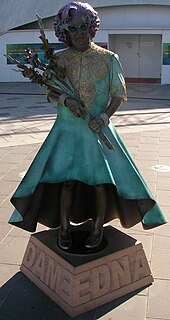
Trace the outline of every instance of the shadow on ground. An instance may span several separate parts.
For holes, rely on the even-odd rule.
[[[51,300],[35,285],[23,274],[23,273],[19,272],[11,278],[8,282],[1,287],[0,296],[0,319],[3,320],[65,320],[69,320],[74,319],[69,316],[59,307]],[[73,318],[79,320],[94,320],[98,319],[110,311],[117,307],[137,294],[145,288],[141,288],[125,296],[115,300],[100,307],[96,309],[83,314]]]

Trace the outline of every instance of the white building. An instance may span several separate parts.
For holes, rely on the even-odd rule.
[[[162,1],[147,1],[143,0],[139,1],[129,0],[130,1],[118,0],[98,0],[86,1],[98,11],[101,21],[100,29],[93,41],[102,44],[114,52],[118,53],[123,66],[125,76],[128,82],[152,82],[166,84],[170,84],[170,0]],[[54,43],[58,42],[53,30],[53,20],[59,9],[70,1],[42,0],[1,0],[0,39],[0,82],[21,81],[28,81],[19,74],[13,71],[14,65],[9,63],[3,54],[10,53],[19,55],[23,48],[31,46],[35,47],[39,47],[40,42],[39,37],[39,30],[35,14],[37,13],[43,18],[46,34],[50,43]]]

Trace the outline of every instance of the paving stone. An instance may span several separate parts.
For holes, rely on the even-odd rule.
[[[96,311],[97,319],[104,320],[115,320],[113,319],[120,320],[124,319],[129,320],[144,320],[146,316],[146,308],[147,300],[146,296],[134,296],[132,298],[117,306],[117,308],[116,308],[111,311],[107,313],[102,316],[100,316],[105,310],[109,306],[103,306],[103,308],[98,308],[100,309]],[[135,309],[134,307],[135,304]],[[99,314],[99,318],[98,316]]]
[[[162,177],[158,176],[157,189],[160,190],[170,190],[170,175],[169,177]],[[166,174],[164,175],[166,176]]]
[[[31,153],[36,147],[36,145],[32,145],[33,144],[29,145],[25,145],[23,146],[17,145],[16,148],[14,148],[11,152],[11,154],[20,154],[20,155],[22,154],[27,155]]]
[[[158,182],[160,180],[161,182],[161,179],[168,178],[170,178],[170,171],[166,171],[162,172],[161,171],[159,172],[158,170]]]
[[[128,147],[128,148],[132,146],[137,147],[139,146],[139,140],[137,139],[133,139],[129,140],[126,138],[125,137],[124,142],[126,142],[126,143]]]
[[[151,266],[152,273],[154,278],[168,280],[170,280],[170,269],[169,265],[170,257],[170,250],[166,249],[166,246],[165,248],[161,248],[153,247],[152,253]],[[161,246],[164,243],[165,239],[162,238],[162,240],[160,243]]]
[[[159,204],[165,206],[170,206],[170,190],[157,190],[157,197],[156,197]]]
[[[170,319],[157,318],[148,318],[147,316],[146,320],[168,320]]]
[[[170,288],[169,281],[156,279],[153,284],[149,289],[149,295],[147,313],[147,318],[156,319],[164,319],[169,320],[170,318]]]
[[[17,163],[17,164],[24,159],[25,155],[17,153],[18,154],[14,154],[10,153],[10,157],[9,155],[6,155],[3,159],[4,162],[7,163]]]
[[[169,140],[167,141],[161,141],[160,146],[160,150],[166,151],[167,148],[169,151],[170,148],[170,144]]]
[[[137,224],[131,228],[126,230],[126,231],[131,232],[136,232],[140,234],[147,235],[153,234],[153,229],[144,230],[142,225],[143,224],[139,223]]]
[[[128,149],[132,157],[134,154],[134,158],[138,150],[138,147],[132,146],[128,146]]]
[[[18,182],[14,181],[10,181],[10,184],[9,181],[4,181],[6,180],[2,179],[0,181],[0,194],[4,195],[8,195],[7,196],[12,193],[13,193],[16,188],[17,188]]]
[[[139,152],[148,152],[146,151],[151,152],[153,151],[154,152],[156,151],[157,152],[159,148],[159,145],[158,144],[154,144],[148,143],[150,144],[140,143],[139,148]]]
[[[7,155],[8,154],[16,149],[16,147],[8,147],[4,148],[0,148],[0,155],[3,156]]]
[[[28,238],[24,237],[13,237],[9,235],[4,240],[0,245],[0,263],[7,264],[11,264],[20,265],[22,261],[26,248],[28,242]]]
[[[170,224],[166,223],[168,224],[165,224],[154,229],[154,236],[162,236],[167,238],[167,236],[170,240]]]
[[[148,135],[147,140],[146,137],[141,136],[141,141],[142,145],[147,145],[151,146],[154,145],[158,145],[159,141],[159,137],[154,137],[156,138],[152,137],[149,137],[149,132]]]
[[[0,180],[4,177],[4,173],[0,173]]]
[[[161,249],[165,251],[167,250],[168,251],[170,247],[170,238],[166,236],[160,236],[156,235],[158,236],[154,236],[153,243],[153,250],[157,251],[154,249]],[[154,255],[154,252],[153,253]]]
[[[152,160],[148,160],[144,159],[146,160],[144,161],[140,159],[135,159],[137,166],[141,169],[146,169],[150,170],[154,165],[158,165],[159,163],[159,161],[158,160],[154,160],[150,159]]]
[[[141,137],[140,133],[133,135],[131,133],[127,133],[124,137],[125,142],[127,138],[128,142],[130,140],[136,140],[140,141],[140,135]]]
[[[7,174],[3,174],[3,180],[8,181],[15,182],[13,181],[20,182],[21,178],[20,175],[20,171],[17,167],[17,169],[11,169],[10,172],[9,170]]]
[[[16,163],[6,163],[1,160],[0,161],[0,167],[1,173],[7,173],[10,169],[15,168],[16,168]]]
[[[161,131],[160,138],[160,143],[162,143],[162,141],[168,141],[169,143],[169,140],[170,130],[166,130],[164,134],[164,132],[162,133]]]
[[[170,224],[170,206],[164,206],[162,205],[160,206],[162,211],[165,216],[169,226]]]
[[[158,152],[149,152],[143,151],[145,152],[138,151],[136,158],[136,159],[149,160],[156,160],[154,161],[158,160]]]
[[[15,227],[11,230],[10,235],[12,237],[23,237],[29,239],[31,235],[32,234],[34,233],[32,231],[32,233],[27,231],[17,227]],[[35,232],[40,232],[46,230],[50,229],[44,226],[39,223],[37,223],[37,227]]]
[[[10,232],[12,230],[12,226],[8,225],[10,224],[4,223],[1,222],[0,231],[0,247],[2,243],[6,237]],[[0,258],[1,260],[1,256]]]
[[[21,173],[26,170],[28,169],[32,162],[32,159],[26,159],[25,161],[21,162],[19,166],[18,165],[18,169],[20,172]]]
[[[0,205],[4,204],[5,200],[6,202],[7,196],[5,195],[0,194]]]
[[[110,222],[108,223],[112,226],[115,227],[119,227],[120,225],[120,220],[119,219],[115,219]]]
[[[148,170],[144,169],[142,169],[142,175],[144,179],[147,183],[150,182],[156,182],[157,180],[157,172],[152,170],[153,169]]]
[[[0,206],[0,223],[4,222],[7,223],[8,223],[9,219],[12,214],[14,208],[13,208],[12,204],[10,205],[8,206],[10,207],[4,207]],[[0,228],[1,230],[1,226]]]
[[[151,137],[149,138],[154,137],[159,137],[160,135],[160,131],[158,131],[150,130],[149,133],[146,129],[146,131],[143,131],[141,135],[141,136],[146,138],[147,137]]]
[[[31,234],[31,233],[27,231],[20,228],[13,226],[15,227],[11,230],[10,235],[12,237],[20,237],[24,238],[22,237],[29,239],[29,238]]]

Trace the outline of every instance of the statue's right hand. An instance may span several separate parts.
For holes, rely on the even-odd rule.
[[[75,116],[80,117],[83,119],[85,119],[85,115],[83,111],[82,109],[81,111],[80,105],[78,101],[71,97],[67,97],[65,100],[65,106],[69,108],[69,109]]]

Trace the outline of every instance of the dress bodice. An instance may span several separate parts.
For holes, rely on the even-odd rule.
[[[83,103],[88,112],[96,114],[106,109],[108,102],[110,96],[120,96],[124,98],[126,97],[126,90],[125,85],[124,78],[122,74],[122,69],[117,55],[110,51],[91,43],[90,47],[87,51],[83,52],[78,51],[73,48],[68,48],[63,50],[56,54],[58,58],[58,63],[66,69],[67,77],[71,85],[74,89],[77,95]]]

